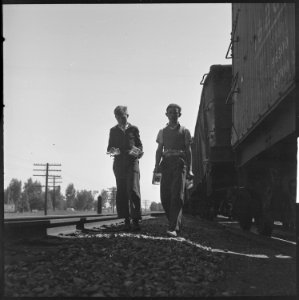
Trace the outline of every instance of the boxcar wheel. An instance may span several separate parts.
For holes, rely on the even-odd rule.
[[[247,214],[243,214],[239,216],[239,224],[242,229],[246,231],[249,231],[251,229],[252,223],[252,217],[249,213]]]
[[[252,225],[252,215],[250,203],[251,203],[251,198],[250,193],[246,190],[244,190],[239,192],[238,199],[235,205],[236,216],[239,222],[240,227],[244,230],[249,231]]]
[[[259,234],[266,236],[271,236],[274,226],[274,222],[271,216],[270,215],[266,215],[268,216],[265,216],[258,218],[257,223],[257,229]]]
[[[259,234],[266,236],[271,236],[273,229],[274,225],[274,221],[273,216],[271,211],[273,199],[274,195],[275,195],[273,182],[271,178],[271,174],[267,173],[266,179],[264,183],[262,196],[261,207],[261,214],[259,218],[258,217],[257,228]]]

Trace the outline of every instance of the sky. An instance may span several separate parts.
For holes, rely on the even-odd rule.
[[[45,184],[45,177],[34,177],[33,174],[44,174],[40,171],[34,171],[34,164],[61,164],[59,172],[49,172],[53,175],[60,175],[63,195],[68,184],[73,183],[76,190],[85,190],[99,191],[116,185],[112,167],[113,159],[106,152],[110,128],[117,124],[112,110],[118,105],[127,105],[129,112],[129,122],[138,127],[144,148],[144,155],[140,161],[142,207],[148,206],[152,201],[160,202],[159,187],[151,183],[155,161],[156,141],[157,132],[168,122],[165,113],[168,103],[178,103],[182,108],[181,124],[188,128],[193,136],[202,88],[200,82],[204,74],[209,72],[210,66],[216,64],[231,64],[231,60],[225,58],[230,41],[231,23],[231,4],[217,3],[172,4],[81,4],[3,5],[3,33],[5,40],[3,44],[4,76],[4,184],[6,188],[13,177],[24,182],[31,178]]]

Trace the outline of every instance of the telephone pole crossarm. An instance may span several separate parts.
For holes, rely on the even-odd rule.
[[[51,166],[61,166],[61,164],[57,164],[53,163],[53,164],[48,163],[46,164],[34,163],[34,166],[48,166],[46,165]]]
[[[48,184],[48,188],[53,188],[60,187],[60,185],[55,186],[49,185]],[[41,185],[41,187],[47,187],[45,185]]]

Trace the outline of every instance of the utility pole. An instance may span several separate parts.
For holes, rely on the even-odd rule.
[[[44,214],[47,215],[47,200],[48,184],[48,173],[49,165],[47,162],[46,167],[46,181],[45,186],[46,184],[45,191],[45,203],[44,210]]]
[[[52,203],[54,212],[55,210],[55,204],[56,200],[55,202],[56,198],[55,200],[56,196],[55,198],[56,191],[55,186],[55,175],[53,178],[53,205]]]
[[[107,190],[108,194],[108,198],[110,201],[110,203],[112,207],[112,212],[114,215],[114,210],[116,203],[116,195],[117,191],[116,187],[111,187],[113,188],[108,188]]]
[[[145,208],[145,213],[147,210],[147,204],[148,200],[144,200]]]
[[[62,165],[60,164],[51,164],[47,163],[45,164],[34,164],[34,166],[39,166],[46,167],[46,169],[32,169],[35,171],[42,171],[46,173],[44,174],[35,174],[32,176],[39,176],[46,177],[45,188],[45,197],[44,210],[44,214],[47,215],[47,204],[48,186],[48,179],[57,177],[61,178],[61,176],[51,175],[49,175],[49,172],[56,171],[54,172],[59,172],[62,170],[49,169],[49,167],[60,166]],[[54,186],[52,182],[51,183],[51,187],[54,187],[54,202],[55,200],[55,179],[54,181]],[[54,206],[55,207],[55,203]],[[55,210],[55,208],[53,209]]]
[[[56,178],[61,178],[61,176],[53,175],[48,175],[48,179],[53,179],[53,182],[49,182],[52,183],[53,191],[53,202],[52,200],[53,209],[55,212],[56,198],[56,187],[60,188],[60,185],[57,185],[55,184],[59,184],[63,182],[58,182],[57,183]]]

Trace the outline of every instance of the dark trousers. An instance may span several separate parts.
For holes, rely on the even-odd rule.
[[[139,163],[138,159],[133,160],[131,157],[121,157],[114,160],[113,166],[113,170],[115,175],[117,188],[116,199],[116,203],[117,213],[119,218],[124,218],[141,219],[141,208],[140,185],[140,178]]]
[[[172,156],[167,158],[163,158],[161,165],[161,172],[162,174],[160,186],[160,190],[161,202],[167,216],[169,224],[169,230],[174,231],[172,230],[180,231],[181,227],[182,217],[182,210],[184,202],[184,193],[186,177],[186,166],[185,161],[181,158],[177,156]]]

